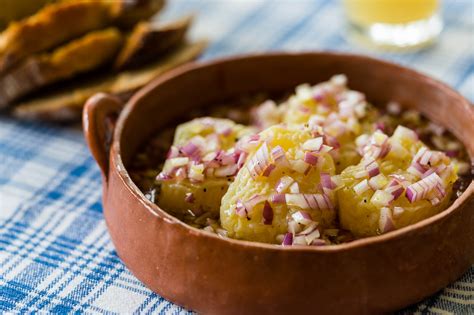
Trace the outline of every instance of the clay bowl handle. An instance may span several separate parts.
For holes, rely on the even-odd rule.
[[[108,178],[109,162],[109,154],[112,141],[115,124],[119,114],[123,107],[122,101],[118,98],[112,95],[103,93],[98,93],[87,99],[83,112],[83,132],[89,148],[92,154],[100,168],[102,173],[103,178],[106,182]]]

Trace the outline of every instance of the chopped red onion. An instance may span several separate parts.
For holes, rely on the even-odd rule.
[[[376,122],[375,125],[375,129],[384,132],[386,127],[384,123],[382,122]]]
[[[307,209],[310,208],[302,194],[286,194],[285,197],[287,205],[291,206],[295,206],[303,209]]]
[[[293,244],[293,234],[291,233],[286,233],[283,239],[282,245],[285,246],[289,246]]]
[[[232,164],[234,165],[221,166],[223,167],[217,168],[215,169],[214,174],[215,177],[222,177],[233,176],[237,174],[238,168],[237,164]]]
[[[435,173],[435,169],[431,168],[427,170],[427,171],[423,173],[421,177],[424,178],[432,174],[433,173]]]
[[[371,199],[370,202],[377,207],[385,207],[389,205],[393,200],[394,199],[391,193],[389,193],[383,190],[376,190]]]
[[[189,203],[194,203],[195,199],[194,194],[190,192],[191,193],[186,193],[185,197],[185,201]]]
[[[308,235],[312,233],[313,231],[317,229],[318,223],[313,221],[307,224],[304,230],[298,233],[298,235]]]
[[[368,174],[367,170],[363,169],[365,170],[360,170],[354,173],[354,177],[357,179],[363,178],[368,176]]]
[[[391,148],[391,147],[390,143],[386,143],[381,147],[381,151],[379,155],[379,158],[383,158],[390,152]]]
[[[249,141],[251,141],[256,142],[260,140],[260,135],[258,134],[254,134],[249,137]]]
[[[235,211],[238,216],[243,217],[247,217],[248,211],[244,204],[240,201],[242,200],[238,200],[236,206]]]
[[[310,113],[310,109],[306,107],[302,106],[300,106],[298,107],[299,111],[300,111],[305,114],[306,114]]]
[[[320,102],[324,100],[325,96],[326,95],[324,90],[318,90],[314,92],[313,99],[314,100],[318,102]]]
[[[226,137],[231,135],[232,133],[232,128],[230,127],[226,127],[221,130],[216,131],[221,135],[225,136]]]
[[[156,178],[157,181],[162,181],[171,180],[172,178],[172,176],[171,175],[164,172],[162,172],[158,174]]]
[[[277,146],[272,149],[271,153],[273,160],[277,166],[286,167],[290,167],[290,165],[286,157],[285,152],[281,146]]]
[[[412,141],[417,141],[420,139],[419,138],[416,132],[412,130],[401,125],[399,125],[395,130],[392,136],[392,137],[399,138],[406,138],[411,140]]]
[[[273,194],[271,197],[271,202],[277,204],[281,203],[285,203],[286,199],[285,198],[285,194],[276,193],[278,194]]]
[[[302,225],[293,220],[289,220],[291,221],[288,221],[288,232],[292,233],[294,235],[300,231],[301,231],[302,227]]]
[[[302,148],[305,150],[316,152],[319,152],[320,149],[323,144],[323,137],[316,137],[318,138],[311,139],[304,142]]]
[[[244,138],[240,139],[236,145],[236,148],[243,151],[248,153],[257,147],[260,143],[260,136],[257,134],[252,134],[254,135],[242,137]]]
[[[317,165],[318,159],[318,157],[314,155],[310,152],[306,152],[304,156],[304,161],[309,164],[313,166]]]
[[[275,188],[278,193],[282,193],[286,192],[287,188],[294,182],[294,179],[289,176],[283,176],[277,183]]]
[[[234,154],[233,153],[229,153],[229,154],[222,150],[220,150],[217,154],[215,158],[215,159],[219,164],[220,165],[231,165],[236,163]]]
[[[191,157],[198,155],[199,155],[200,151],[199,147],[191,141],[185,145],[180,148],[181,152],[183,152],[186,156]]]
[[[419,159],[419,163],[422,165],[429,165],[430,160],[433,154],[432,151],[428,150],[426,150],[421,156]]]
[[[387,182],[386,177],[382,174],[381,173],[369,179],[369,186],[374,190],[376,190],[384,188]]]
[[[341,175],[333,175],[332,177],[331,175],[331,179],[332,183],[337,187],[333,188],[336,189],[336,190],[340,188],[342,188],[343,184],[343,181]]]
[[[272,224],[274,213],[273,215],[273,210],[269,202],[267,201],[265,201],[262,215],[264,220],[264,224],[266,225],[270,225]]]
[[[247,210],[247,212],[249,212],[258,204],[267,200],[267,197],[266,197],[262,195],[256,194],[247,201],[243,203],[243,204]]]
[[[369,164],[365,166],[365,168],[367,171],[369,177],[373,177],[381,173],[380,172],[380,171],[378,163],[374,160],[372,160]]]
[[[291,215],[293,220],[298,223],[300,224],[307,225],[314,221],[312,219],[311,215],[305,211],[297,211]]]
[[[204,156],[202,159],[203,162],[211,162],[215,161],[216,156],[217,158],[218,152],[210,152],[205,155]]]
[[[317,194],[286,194],[285,196],[287,205],[294,206],[298,207],[302,209],[322,210],[329,209],[333,209],[332,203],[327,195]]]
[[[293,170],[299,173],[304,174],[306,175],[308,171],[309,170],[311,169],[309,165],[305,162],[302,160],[294,160],[296,161],[292,161],[291,166]]]
[[[323,144],[321,149],[320,152],[324,153],[328,153],[334,149],[332,146],[330,146]]]
[[[300,193],[299,183],[295,182],[291,184],[289,188],[290,193],[294,194],[296,193]]]
[[[312,245],[314,241],[320,237],[320,233],[318,229],[315,229],[310,233],[306,235],[305,236],[306,244],[308,245]]]
[[[285,152],[283,148],[282,147],[278,145],[279,146],[275,146],[271,151],[271,154],[273,159],[276,160],[281,157],[284,156],[285,156]]]
[[[271,172],[276,168],[276,165],[272,163],[270,163],[265,169],[262,175],[262,176],[266,177],[270,176]]]
[[[381,131],[380,130],[376,130],[369,139],[369,140],[365,146],[361,148],[361,152],[362,151],[365,158],[371,158],[376,159],[385,157],[390,151],[391,146],[388,142],[388,136]]]
[[[204,165],[202,164],[197,164],[193,165],[188,168],[188,178],[194,182],[200,182],[204,180],[204,173],[203,175],[204,169]]]
[[[434,189],[436,196],[437,194],[437,197],[441,198],[441,199],[445,197],[446,196],[446,192],[444,188],[441,184],[437,184],[439,185],[436,185],[435,190]]]
[[[175,172],[175,176],[176,180],[180,181],[185,179],[187,176],[186,172],[186,168],[184,167],[180,167],[182,168],[178,168]]]
[[[239,156],[238,157],[237,164],[237,168],[240,169],[242,168],[246,160],[248,154],[245,152],[240,152]]]
[[[395,185],[387,187],[385,190],[385,191],[390,193],[393,197],[393,200],[395,200],[399,198],[403,193],[405,190],[403,186],[394,181]]]
[[[393,221],[392,214],[390,208],[384,207],[380,209],[379,228],[381,232],[381,233],[385,233],[391,231],[395,229],[395,226]]]
[[[440,177],[436,173],[432,173],[432,174],[422,179],[417,182],[412,184],[407,187],[406,194],[407,199],[412,203],[425,198],[431,190],[435,189],[438,184],[443,189],[443,183]]]
[[[421,147],[414,156],[413,159],[414,162],[418,162],[421,157],[422,157],[424,153],[428,151],[429,150],[425,147]]]
[[[329,174],[325,172],[321,172],[320,175],[321,183],[323,188],[327,188],[331,190],[333,190],[337,188],[337,184],[334,182]]]
[[[393,179],[392,180],[389,184],[389,186],[400,185],[406,189],[410,183],[406,178],[404,175],[398,174],[390,174],[389,177]]]
[[[175,158],[179,156],[179,149],[175,146],[171,146],[171,147],[168,152],[167,155],[167,159],[170,159]]]
[[[327,134],[324,134],[323,139],[324,137],[324,143],[333,148],[333,149],[337,149],[340,148],[340,144],[336,137],[331,136]]]
[[[360,182],[361,183],[356,184],[353,188],[357,195],[360,195],[366,191],[370,189],[369,183],[368,183],[367,179],[365,179]]]
[[[178,158],[173,158],[168,160],[168,161],[173,168],[184,166],[188,164],[189,162],[189,158],[185,157],[176,157]]]
[[[420,177],[424,176],[422,175],[428,170],[417,162],[413,162],[407,170],[407,172],[416,176]]]
[[[251,159],[247,165],[248,171],[249,169],[250,174],[254,179],[262,175],[270,163],[269,157],[268,148],[265,142],[262,145]]]

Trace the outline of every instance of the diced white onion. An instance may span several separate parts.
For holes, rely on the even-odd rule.
[[[178,167],[184,166],[188,164],[189,162],[189,158],[187,157],[176,157],[178,158],[173,158],[168,160],[168,161],[173,168]]]
[[[293,182],[290,186],[289,189],[290,193],[295,194],[300,193],[300,191],[299,184],[297,182]]]
[[[364,179],[353,187],[353,188],[357,195],[360,195],[366,191],[370,189],[369,183],[368,183],[367,179]]]
[[[310,214],[304,211],[298,211],[294,213],[291,216],[294,221],[300,224],[307,225],[313,222],[313,221]]]
[[[393,199],[393,195],[383,190],[376,190],[370,201],[371,203],[377,207],[384,207],[388,206]]]
[[[277,183],[275,188],[278,193],[282,193],[286,192],[288,188],[294,181],[294,180],[292,177],[288,176],[284,176],[280,178],[280,179]]]
[[[304,150],[305,150],[318,152],[323,144],[323,137],[318,137],[316,138],[305,141],[302,146]]]
[[[395,229],[395,227],[392,216],[391,209],[386,207],[382,207],[380,211],[379,224],[379,228],[381,232],[382,233],[386,233]]]
[[[444,189],[444,185],[442,180],[436,173],[432,173],[432,174],[408,186],[406,190],[406,195],[407,199],[411,202],[415,202],[423,199],[427,196],[429,192],[436,188],[437,185]]]

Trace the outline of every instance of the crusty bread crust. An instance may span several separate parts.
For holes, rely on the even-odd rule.
[[[164,5],[164,0],[66,0],[48,5],[30,17],[11,23],[5,31],[0,34],[0,74],[11,68],[30,55],[52,49],[68,41],[83,35],[88,32],[114,25],[127,28],[132,26],[141,20],[147,19],[161,10]]]
[[[0,73],[4,72],[26,57],[30,55],[50,49],[93,30],[104,28],[112,22],[116,9],[116,1],[67,1],[49,5],[44,8],[34,15],[20,21],[12,23],[0,36]]]
[[[104,30],[94,31],[78,39],[72,41],[52,52],[30,57],[18,66],[14,68],[4,75],[0,77],[0,107],[6,106],[17,99],[46,85],[62,80],[70,78],[78,74],[93,70],[111,61],[121,46],[122,36],[119,30],[115,28],[110,28]]]
[[[80,118],[82,112],[82,108],[85,102],[89,97],[98,92],[104,92],[114,94],[120,96],[127,96],[149,82],[154,78],[173,68],[196,58],[200,55],[207,45],[206,40],[194,43],[185,43],[178,47],[155,62],[135,70],[125,71],[118,74],[111,73],[107,73],[95,78],[65,86],[61,89],[57,89],[53,92],[32,98],[20,104],[13,109],[13,115],[19,118],[32,120],[39,119],[53,121],[74,121]]]
[[[188,16],[178,20],[167,23],[159,24],[151,22],[141,22],[137,24],[127,39],[117,58],[115,64],[115,68],[120,70],[133,68],[147,63],[152,61],[164,53],[177,46],[184,41],[184,37],[192,22],[192,17]]]

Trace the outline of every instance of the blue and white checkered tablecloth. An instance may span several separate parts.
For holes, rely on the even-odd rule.
[[[101,183],[99,171],[86,146],[79,128],[68,128],[39,123],[24,123],[0,115],[0,311],[20,313],[37,311],[58,313],[73,312],[102,313],[186,313],[189,312],[165,300],[142,285],[125,267],[118,258],[107,233],[101,207]],[[470,0],[448,0],[444,2],[444,18],[446,26],[440,41],[435,47],[417,53],[401,54],[377,53],[347,42],[344,33],[344,21],[339,1],[271,0],[267,1],[191,0],[170,0],[162,18],[169,19],[195,11],[198,17],[191,36],[209,38],[212,43],[202,59],[247,52],[259,52],[271,50],[298,50],[325,49],[366,53],[414,67],[451,85],[472,101],[474,97],[474,2]],[[461,279],[427,300],[408,309],[403,313],[474,314],[474,267]]]

